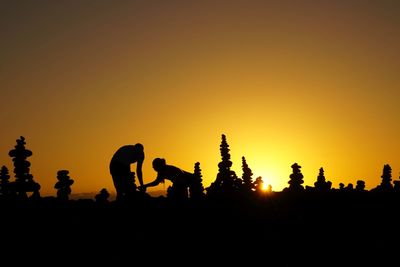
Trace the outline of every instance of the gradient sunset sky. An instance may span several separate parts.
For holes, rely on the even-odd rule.
[[[400,179],[400,1],[217,1],[77,1],[31,1],[0,1],[0,132],[0,165],[6,165],[14,178],[12,161],[8,154],[20,136],[26,137],[27,149],[33,150],[31,173],[41,186],[41,195],[57,195],[54,186],[58,170],[67,169],[75,182],[72,186],[72,193],[94,192],[106,187],[112,193],[114,189],[108,167],[112,155],[122,145],[140,142],[145,146],[144,179],[148,183],[157,176],[150,164],[155,157],[165,158],[168,163],[192,172],[196,161],[200,161],[205,188],[216,179],[220,158],[221,134],[226,134],[234,170],[241,177],[241,157],[245,156],[255,178],[260,175],[277,192],[288,186],[291,165],[296,162],[302,166],[305,184],[313,187],[320,167],[324,167],[326,179],[332,181],[334,187],[364,179],[368,190],[380,184],[383,164],[391,164],[394,179]],[[165,191],[170,182],[152,189]]]

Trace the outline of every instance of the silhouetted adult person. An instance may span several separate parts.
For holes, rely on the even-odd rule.
[[[143,185],[141,188],[144,192],[149,187],[157,186],[158,184],[162,182],[164,183],[165,179],[172,181],[171,193],[173,198],[188,198],[188,188],[192,185],[195,180],[194,174],[183,170],[175,166],[166,164],[166,160],[162,158],[155,158],[152,163],[153,168],[158,174],[154,181]]]
[[[135,173],[131,171],[131,164],[136,163],[136,174],[138,178],[140,186],[143,186],[142,167],[145,156],[144,153],[144,148],[142,144],[138,143],[134,145],[126,145],[119,148],[114,154],[110,162],[109,168],[117,194],[116,198],[119,200],[131,194],[136,191],[135,177]]]

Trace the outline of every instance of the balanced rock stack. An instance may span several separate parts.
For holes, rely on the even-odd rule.
[[[69,171],[67,170],[59,170],[57,173],[57,177],[58,181],[55,185],[54,188],[57,189],[57,198],[61,200],[68,200],[72,190],[71,191],[71,186],[74,182],[74,180],[69,177]]]
[[[295,163],[291,166],[292,168],[292,174],[288,177],[290,177],[289,185],[289,189],[292,191],[300,191],[304,190],[304,187],[301,185],[304,183],[303,179],[303,175],[300,170],[301,166],[296,163]]]
[[[32,151],[26,149],[25,147],[26,141],[25,143],[25,139],[22,135],[19,139],[16,140],[17,144],[14,149],[9,151],[9,156],[13,158],[14,165],[15,181],[13,185],[13,188],[18,196],[25,198],[27,197],[27,192],[34,192],[37,196],[41,185],[37,184],[39,183],[34,182],[33,177],[30,173],[30,169],[31,163],[26,159],[32,155]]]

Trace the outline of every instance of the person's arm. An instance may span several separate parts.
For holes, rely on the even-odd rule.
[[[160,175],[161,174],[159,174],[154,181],[148,183],[143,185],[143,186],[140,187],[144,189],[144,190],[145,192],[148,187],[150,187],[157,186],[161,181],[162,183],[163,179]]]
[[[139,160],[137,163],[136,169],[136,173],[139,181],[140,186],[143,186],[143,177],[142,170],[143,160]]]
[[[144,185],[142,186],[147,188],[148,187],[150,187],[157,186],[161,181],[162,180],[158,179],[158,177],[153,181]]]

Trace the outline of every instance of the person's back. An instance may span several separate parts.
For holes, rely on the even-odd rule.
[[[180,184],[185,185],[188,183],[187,178],[192,174],[177,167],[172,165],[165,165],[165,167],[161,170],[159,172],[160,177],[162,177],[169,180],[173,183],[176,184]]]

